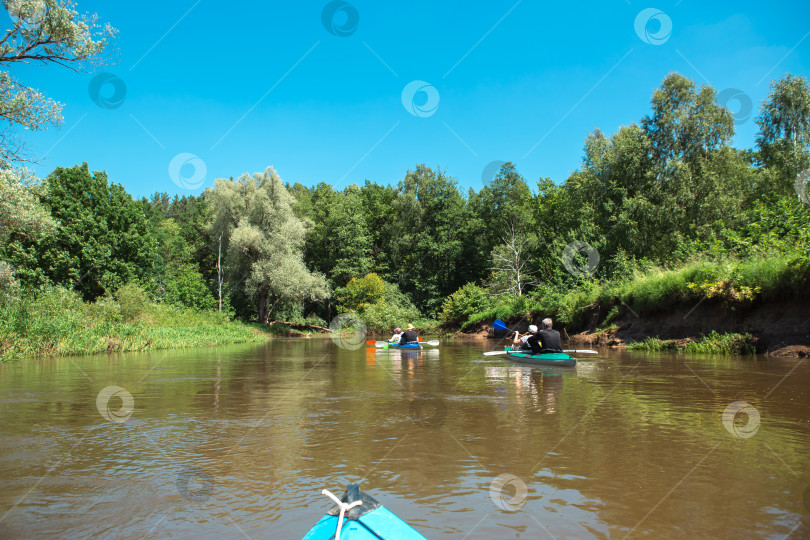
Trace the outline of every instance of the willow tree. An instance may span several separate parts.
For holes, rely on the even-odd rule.
[[[39,201],[46,192],[46,187],[26,170],[18,171],[7,169],[0,169],[0,300],[17,289],[19,285],[15,275],[15,269],[5,260],[10,254],[10,240],[14,237],[33,240],[44,233],[53,231],[57,224],[48,211]]]
[[[62,123],[62,104],[49,98],[38,90],[21,82],[4,69],[7,65],[20,64],[47,65],[53,64],[79,71],[101,62],[101,55],[107,48],[116,31],[110,26],[100,24],[96,15],[81,15],[74,9],[75,3],[69,0],[4,0],[4,6],[8,11],[12,24],[0,38],[0,163],[5,164],[17,161],[26,161],[23,142],[16,136],[16,129],[37,130]]]
[[[218,238],[222,235],[222,247],[229,271],[228,284],[232,290],[240,290],[255,303],[259,322],[268,323],[269,315],[277,305],[286,301],[321,300],[329,297],[330,290],[323,274],[308,271],[303,260],[303,248],[306,228],[304,222],[295,216],[292,208],[295,202],[272,167],[268,167],[264,172],[244,175],[237,180],[217,179],[213,188],[207,190],[205,196],[210,206],[213,237]]]

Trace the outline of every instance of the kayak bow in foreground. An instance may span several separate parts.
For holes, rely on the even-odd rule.
[[[335,501],[336,505],[324,515],[312,529],[304,536],[303,540],[357,540],[361,539],[406,540],[426,540],[426,538],[371,497],[360,491],[358,484],[350,484],[339,501],[332,493],[324,489],[322,493]]]

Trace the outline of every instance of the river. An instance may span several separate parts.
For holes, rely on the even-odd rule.
[[[580,360],[576,368],[539,369],[480,354],[496,344],[490,341],[446,342],[417,354],[348,348],[326,339],[298,339],[224,348],[20,361],[0,365],[0,479],[0,538],[88,537],[145,538],[301,538],[331,504],[320,492],[324,487],[340,495],[348,482],[355,482],[430,539],[449,538],[810,538],[810,361],[608,351]]]

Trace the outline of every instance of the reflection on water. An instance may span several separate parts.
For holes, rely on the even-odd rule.
[[[581,358],[576,368],[536,368],[482,355],[484,343],[449,343],[422,351],[342,349],[329,340],[279,340],[260,346],[63,359],[46,359],[0,365],[0,479],[0,538],[103,536],[131,538],[250,536],[299,539],[330,505],[319,490],[340,491],[353,480],[430,538],[528,538],[721,537],[810,538],[810,365],[798,361],[604,352],[599,358]]]

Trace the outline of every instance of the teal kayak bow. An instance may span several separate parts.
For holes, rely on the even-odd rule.
[[[337,504],[325,514],[302,539],[307,540],[428,540],[425,537],[370,496],[360,491],[358,484],[350,484],[343,496],[339,499],[326,489],[322,490],[322,494],[326,495]]]

